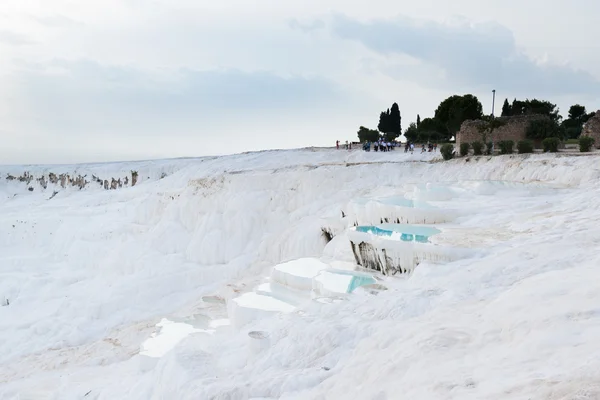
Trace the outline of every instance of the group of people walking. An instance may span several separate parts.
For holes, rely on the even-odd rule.
[[[372,143],[368,141],[363,144],[362,149],[367,152],[371,151],[371,146],[376,153],[378,151],[385,152],[391,151],[397,147],[401,147],[402,143],[394,141],[392,142],[388,142],[381,139],[380,140]],[[425,143],[421,145],[421,153],[430,152],[437,152],[437,143]],[[407,141],[404,146],[404,151],[405,153],[409,152],[413,153],[415,149],[415,144],[409,141]],[[345,145],[341,145],[339,139],[336,142],[336,148],[340,150],[340,146],[347,150],[352,150],[352,143],[347,141],[346,140]]]
[[[423,143],[421,149],[421,153],[430,152],[436,152],[437,150],[437,143],[426,143],[428,144]],[[406,153],[410,151],[412,153],[414,152],[415,144],[407,141],[404,152]]]

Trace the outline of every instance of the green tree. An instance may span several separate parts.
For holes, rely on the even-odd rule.
[[[435,112],[434,118],[442,123],[450,134],[454,135],[459,131],[461,126],[464,121],[481,119],[483,115],[482,106],[477,97],[470,94],[466,94],[462,96],[454,95],[449,97],[440,103]]]
[[[380,113],[380,116],[378,126],[378,130],[383,133],[386,140],[388,141],[392,141],[396,139],[400,136],[402,132],[401,127],[401,117],[399,107],[397,103],[393,103],[392,107],[386,111]]]
[[[412,142],[416,142],[416,141],[418,137],[418,129],[416,124],[414,123],[410,123],[409,127],[405,131],[404,135],[407,140],[408,141]]]
[[[383,133],[387,132],[390,128],[391,125],[390,120],[390,110],[388,109],[387,111],[381,112],[377,129],[381,132]]]
[[[368,142],[366,141],[374,142],[380,139],[380,135],[379,131],[370,129],[363,126],[360,126],[359,130],[358,131],[358,137],[360,142]]]
[[[574,104],[576,105],[572,105],[569,109],[568,115],[568,119],[579,121],[583,121],[583,119],[587,117],[586,109],[585,106],[584,106],[578,104]]]
[[[564,131],[558,123],[557,121],[550,119],[538,119],[530,122],[527,128],[526,133],[527,138],[532,139],[538,140],[542,140],[548,138],[557,138],[562,139],[564,136]]]
[[[422,142],[433,141],[435,142],[440,141],[449,141],[452,135],[449,132],[445,125],[440,121],[434,118],[424,118],[420,123],[417,129],[418,133],[418,141]]]
[[[388,129],[384,132],[384,136],[386,141],[390,142],[397,139],[402,133],[401,128],[401,116],[398,104],[394,102],[389,112],[388,122],[389,124]]]
[[[502,111],[501,116],[511,116],[512,114],[512,109],[510,104],[509,103],[507,97],[504,102],[502,107]]]
[[[574,104],[569,109],[568,118],[562,122],[561,126],[565,133],[565,137],[568,138],[574,139],[578,138],[581,134],[584,123],[588,121],[588,120],[592,114],[587,114],[585,106]]]
[[[514,99],[511,107],[512,111],[512,115],[529,115],[536,114],[548,116],[551,120],[559,122],[562,118],[559,114],[559,110],[557,106],[549,101],[534,99],[529,100],[521,101]]]
[[[421,122],[420,116],[421,115],[417,114],[416,127],[418,128]]]

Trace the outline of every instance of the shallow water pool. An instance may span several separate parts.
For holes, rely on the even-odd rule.
[[[433,227],[409,225],[405,224],[381,224],[376,226],[360,226],[356,227],[356,231],[375,235],[408,242],[414,241],[424,243],[429,242],[430,237],[441,232],[441,231]]]

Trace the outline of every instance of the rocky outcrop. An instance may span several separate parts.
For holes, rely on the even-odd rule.
[[[594,145],[596,148],[600,148],[600,110],[596,111],[594,116],[589,119],[583,126],[581,136],[593,138],[595,140]]]
[[[502,117],[496,118],[506,124],[495,129],[491,135],[488,134],[487,141],[498,142],[504,140],[512,140],[516,143],[519,141],[526,139],[526,131],[531,121],[549,118],[543,115],[518,115],[520,116]],[[483,135],[479,128],[486,123],[480,120],[467,120],[461,125],[461,129],[456,136],[456,144],[457,148],[463,143],[483,142]]]

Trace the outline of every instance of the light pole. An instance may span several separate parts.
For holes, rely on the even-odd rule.
[[[496,90],[494,90],[496,89],[492,90],[493,96],[492,108],[492,112],[491,114],[492,118],[494,118],[494,114],[495,98],[495,94]]]

